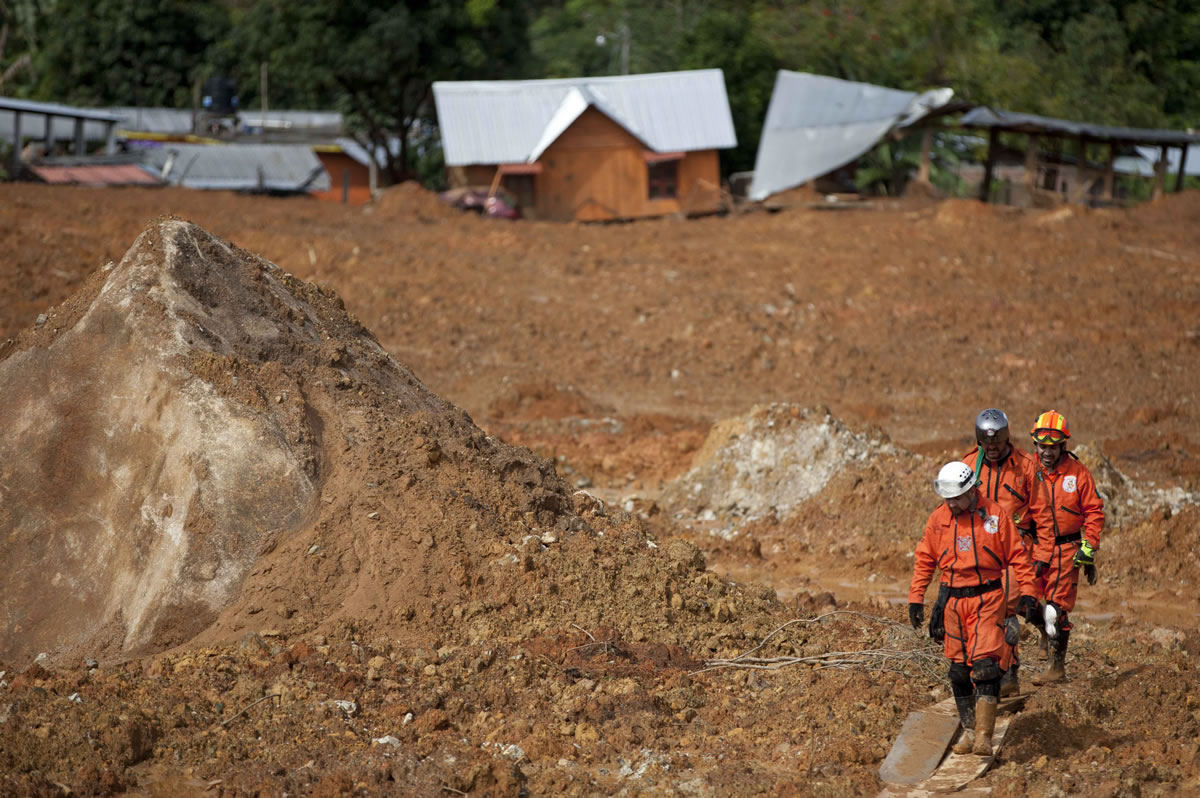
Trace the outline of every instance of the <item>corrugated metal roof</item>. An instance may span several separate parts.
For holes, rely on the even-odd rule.
[[[160,173],[171,163],[165,179],[168,184],[200,189],[251,190],[260,188],[273,191],[327,191],[330,187],[329,176],[310,147],[302,145],[274,145],[240,144],[213,146],[186,144],[169,144],[146,152],[146,162]]]
[[[38,102],[6,97],[0,97],[0,109],[35,114],[62,116],[95,120],[105,122],[117,122],[119,117],[103,109],[90,109],[54,103]]]
[[[893,128],[914,123],[951,100],[954,91],[945,87],[920,94],[824,76],[780,70],[769,104],[759,145],[749,197],[755,200],[792,188],[853,161],[870,150]]]
[[[687,151],[729,148],[737,144],[723,77],[720,69],[605,77],[519,81],[465,82],[434,82],[433,89],[447,166],[525,162],[535,160],[587,107],[595,107],[655,151]]]
[[[237,114],[239,128],[263,128],[275,130],[342,130],[344,122],[342,113],[333,111],[281,110],[270,110],[264,116],[260,110],[244,109]],[[178,135],[185,135],[193,132],[193,112],[189,109],[181,109],[150,107],[114,107],[107,110],[120,117],[122,128],[132,131]]]
[[[965,127],[994,128],[1016,132],[1037,134],[1050,133],[1073,136],[1083,135],[1090,139],[1105,141],[1120,141],[1134,143],[1153,143],[1183,145],[1189,143],[1200,143],[1200,135],[1191,134],[1181,131],[1098,125],[1014,112],[996,110],[985,107],[977,107],[963,116],[959,123]]]
[[[160,181],[136,164],[96,165],[56,166],[35,165],[31,167],[34,173],[47,183],[61,183],[106,186],[127,185],[157,185]]]

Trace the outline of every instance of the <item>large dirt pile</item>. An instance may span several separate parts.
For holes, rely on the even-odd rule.
[[[633,519],[584,494],[573,497],[549,461],[491,438],[387,355],[330,291],[310,285],[184,221],[168,220],[147,229],[120,264],[103,269],[82,291],[17,340],[1,365],[3,397],[15,420],[4,436],[6,538],[3,607],[7,625],[1,657],[20,662],[40,652],[114,655],[157,650],[192,639],[229,640],[253,631],[289,634],[331,628],[344,618],[411,644],[439,646],[470,639],[523,637],[553,625],[616,626],[634,641],[661,638],[685,607],[714,619],[728,586],[694,582],[688,574],[703,562],[687,544],[660,552]],[[767,608],[770,599],[752,595],[748,604]]]

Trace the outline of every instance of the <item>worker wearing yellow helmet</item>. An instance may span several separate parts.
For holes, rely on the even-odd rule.
[[[1038,685],[1062,681],[1065,677],[1065,658],[1072,626],[1068,614],[1075,607],[1080,570],[1084,572],[1089,584],[1095,584],[1097,576],[1095,558],[1105,520],[1104,506],[1091,473],[1066,447],[1070,432],[1065,416],[1051,409],[1038,417],[1031,430],[1041,468],[1036,476],[1031,505],[1039,536],[1033,555],[1035,572],[1045,580],[1041,595],[1045,600],[1044,621],[1045,631],[1051,640],[1049,669],[1032,680]]]

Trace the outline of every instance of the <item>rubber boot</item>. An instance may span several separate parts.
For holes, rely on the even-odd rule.
[[[1048,643],[1049,639],[1044,629],[1039,624],[1038,628],[1039,636],[1038,646],[1037,647],[1043,659],[1048,658]]]
[[[1001,679],[999,696],[1003,698],[1019,694],[1020,690],[1018,670],[1019,672],[1019,663],[1014,661],[1008,670]]]
[[[974,745],[972,753],[979,756],[992,756],[992,738],[994,730],[998,706],[997,698],[993,696],[980,696],[976,706],[976,729]]]
[[[1070,633],[1065,630],[1060,632],[1058,637],[1050,648],[1050,658],[1049,665],[1046,671],[1032,679],[1032,683],[1038,686],[1065,681],[1065,659]]]
[[[955,696],[956,704],[962,725],[962,733],[958,742],[953,746],[952,751],[956,754],[968,754],[973,751],[975,738],[976,710],[976,700],[974,695]]]

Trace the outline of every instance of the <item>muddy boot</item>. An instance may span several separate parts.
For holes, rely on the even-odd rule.
[[[1039,626],[1038,629],[1039,635],[1039,639],[1037,648],[1043,659],[1048,658],[1048,642],[1049,638],[1044,629]]]
[[[975,739],[972,753],[979,756],[992,756],[992,738],[994,730],[998,706],[997,698],[993,696],[980,696],[976,706],[976,728]]]
[[[999,696],[1003,698],[1019,694],[1020,690],[1018,673],[1019,667],[1019,663],[1013,662],[1011,666],[1001,679]]]
[[[962,724],[962,733],[958,742],[953,746],[952,751],[956,754],[969,754],[973,750],[975,738],[976,710],[976,700],[974,695],[955,696],[956,704]]]
[[[1037,686],[1060,682],[1065,679],[1065,655],[1069,638],[1069,631],[1062,631],[1050,648],[1050,658],[1049,665],[1046,671],[1039,675],[1034,677],[1032,681]]]

